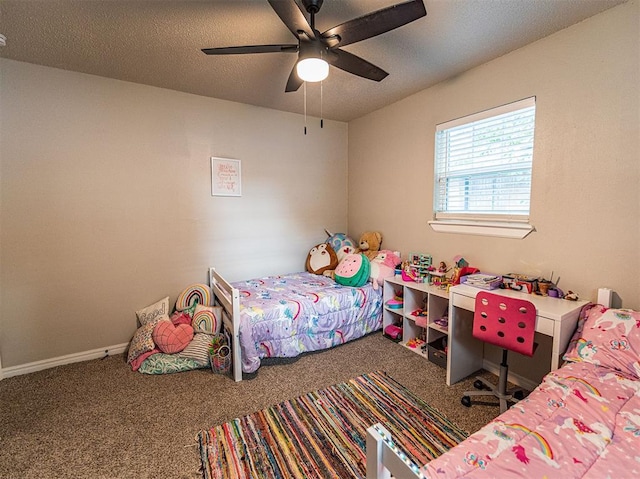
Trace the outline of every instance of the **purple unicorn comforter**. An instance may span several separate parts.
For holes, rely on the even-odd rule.
[[[328,277],[303,272],[237,282],[231,284],[240,291],[240,338],[243,372],[250,373],[258,370],[262,358],[275,357],[294,357],[304,352],[327,349],[360,337],[382,328],[382,289],[374,290],[371,283],[359,288],[341,286]]]

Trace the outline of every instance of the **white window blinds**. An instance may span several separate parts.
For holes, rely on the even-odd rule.
[[[479,221],[506,221],[527,222],[529,213],[535,117],[535,97],[523,100],[437,125],[436,130],[434,207],[436,220],[453,219]]]

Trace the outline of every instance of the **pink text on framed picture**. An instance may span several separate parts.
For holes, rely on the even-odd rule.
[[[212,190],[211,191],[212,196],[241,196],[241,160],[216,157],[211,157]]]

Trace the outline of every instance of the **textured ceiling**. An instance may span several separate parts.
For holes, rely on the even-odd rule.
[[[0,49],[1,57],[291,112],[303,113],[303,88],[291,93],[284,93],[286,81],[296,59],[294,54],[280,53],[222,56],[206,56],[200,48],[297,42],[265,0],[0,0],[0,33],[7,37],[7,45]],[[389,77],[378,83],[331,68],[329,78],[323,82],[323,116],[329,119],[349,121],[569,26],[626,0],[425,0],[427,16],[398,29],[343,48],[390,72]],[[398,0],[326,0],[316,18],[316,28],[321,32],[333,26],[402,1]],[[309,84],[307,90],[309,115],[320,116],[319,84]]]

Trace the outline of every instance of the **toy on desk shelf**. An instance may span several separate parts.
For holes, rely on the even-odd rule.
[[[476,268],[470,267],[469,264],[462,256],[458,255],[459,256],[454,257],[454,261],[455,265],[453,270],[453,274],[450,282],[454,285],[460,284],[460,279],[461,277],[469,274],[478,273],[480,270]]]
[[[398,341],[402,339],[402,327],[398,325],[394,324],[393,324],[386,326],[384,330],[384,335],[388,337],[393,340]]]
[[[393,296],[395,297],[391,299],[386,302],[387,307],[390,309],[402,309],[403,307],[403,298],[399,296]]]
[[[412,312],[411,313],[415,321],[416,326],[423,328],[427,328],[427,324],[428,312],[425,310],[421,309],[417,309]]]
[[[467,266],[460,268],[454,268],[454,273],[452,277],[452,284],[456,285],[460,283],[460,279],[464,276],[471,274],[479,273],[480,270],[476,268]]]
[[[426,342],[421,339],[417,338],[411,338],[413,339],[408,340],[406,344],[406,346],[413,349],[420,348]]]
[[[432,266],[432,258],[429,254],[415,253],[409,253],[409,258],[408,262],[411,273],[407,274],[411,277],[416,277],[411,281],[420,282],[427,282],[429,277],[429,272]]]
[[[394,296],[393,298],[386,301],[386,304],[389,309],[402,309],[403,307],[403,290],[399,289],[401,290],[397,290],[394,292]]]
[[[579,298],[578,294],[573,292],[569,290],[564,296],[565,301],[566,300],[573,301],[577,301]]]
[[[414,269],[412,269],[412,266],[409,261],[405,261],[404,263],[403,261],[402,267],[401,278],[405,281],[411,281],[416,282],[418,281],[418,277]]]
[[[437,325],[444,330],[448,330],[448,316],[446,312],[445,315],[442,317],[434,320],[433,322]]]
[[[458,255],[459,256],[454,257],[454,261],[456,269],[457,268],[463,268],[469,266],[469,264],[462,256]]]
[[[510,289],[518,291],[526,292],[530,294],[536,292],[538,288],[538,278],[516,273],[509,273],[503,276],[503,288]]]

